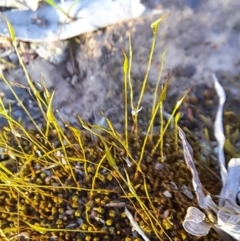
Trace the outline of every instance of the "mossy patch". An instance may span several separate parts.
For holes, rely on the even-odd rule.
[[[82,128],[76,128],[63,121],[64,129],[57,121],[52,106],[53,95],[42,85],[43,95],[40,95],[27,74],[29,89],[45,119],[45,123],[40,129],[32,118],[35,129],[27,130],[25,126],[11,118],[11,114],[1,101],[1,115],[9,122],[0,133],[1,158],[0,167],[0,225],[1,235],[3,240],[69,240],[143,240],[142,236],[133,224],[126,210],[132,215],[133,219],[149,240],[219,240],[214,231],[204,238],[196,238],[186,233],[182,226],[182,222],[189,206],[198,206],[192,187],[191,174],[184,161],[181,144],[178,139],[177,128],[180,116],[178,110],[187,94],[177,102],[172,112],[168,117],[164,116],[163,108],[168,86],[168,81],[159,89],[160,75],[154,93],[154,101],[151,107],[142,107],[142,101],[148,77],[148,71],[143,81],[143,85],[135,107],[134,104],[133,87],[131,83],[131,65],[132,57],[130,48],[129,54],[124,54],[123,70],[125,75],[124,82],[124,95],[125,115],[123,132],[117,132],[108,118],[103,117],[107,127],[87,123],[79,117],[79,122]],[[204,187],[213,194],[219,194],[220,188],[220,180],[214,172],[218,165],[209,155],[204,163],[198,162],[198,168]],[[201,141],[182,123],[183,128],[196,155],[201,155],[199,147]],[[162,17],[152,25],[154,38],[148,65],[150,69],[156,37],[157,29]],[[2,76],[6,83],[11,88],[9,82]],[[21,101],[15,96],[20,105]]]

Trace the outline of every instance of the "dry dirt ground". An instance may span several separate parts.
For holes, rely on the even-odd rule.
[[[149,82],[142,104],[143,108],[142,115],[152,101],[154,89],[160,69],[161,55],[166,49],[165,66],[161,83],[163,83],[168,73],[171,74],[168,98],[165,104],[166,110],[170,110],[176,101],[189,87],[193,87],[192,92],[197,98],[200,103],[199,107],[206,115],[215,118],[216,96],[210,87],[210,94],[203,95],[205,85],[212,85],[212,73],[216,73],[227,94],[227,103],[226,108],[240,114],[239,92],[240,88],[239,78],[240,66],[240,0],[221,0],[217,1],[199,0],[163,0],[158,4],[152,0],[153,4],[158,10],[162,10],[162,14],[171,13],[160,25],[154,54],[154,58],[149,75]],[[77,40],[73,40],[69,50],[69,57],[62,65],[54,66],[45,60],[38,57],[31,60],[30,53],[27,69],[33,81],[42,82],[43,79],[50,90],[56,89],[54,104],[54,108],[59,109],[62,117],[72,124],[77,124],[76,115],[80,114],[84,120],[97,123],[101,117],[100,110],[106,112],[116,127],[121,127],[124,112],[123,97],[123,75],[122,71],[123,55],[122,50],[128,52],[128,35],[132,35],[133,56],[132,73],[135,100],[137,100],[142,83],[147,67],[147,63],[153,37],[152,30],[149,25],[160,16],[151,11],[149,15],[127,23],[123,23],[80,36]],[[35,119],[39,119],[41,115],[25,89],[16,88],[16,91]],[[1,83],[2,96],[13,105],[13,116],[18,119],[27,117],[20,108],[7,88]],[[214,145],[202,142],[199,149],[199,142],[195,147],[198,152],[197,160],[204,160],[212,152],[216,153],[216,142],[214,138]],[[22,68],[4,70],[5,75],[9,81],[18,82],[27,85]],[[189,117],[198,108],[189,108]],[[203,133],[195,133],[197,138],[201,141]],[[207,179],[208,184],[216,191],[216,184],[212,185]],[[239,141],[235,151],[239,153]],[[206,103],[213,103],[208,109]],[[227,156],[227,160],[231,159]]]
[[[132,75],[136,100],[146,71],[148,58],[152,40],[152,31],[149,25],[160,16],[151,11],[149,15],[127,23],[123,23],[80,36],[77,42],[73,40],[68,60],[59,66],[55,66],[38,57],[30,61],[26,68],[34,81],[41,82],[43,77],[47,87],[52,90],[56,88],[54,107],[59,109],[63,118],[72,123],[76,123],[76,115],[80,114],[86,121],[97,122],[100,117],[100,110],[112,114],[116,125],[120,124],[123,102],[123,81],[122,66],[123,58],[122,49],[128,52],[128,35],[132,35],[133,56]],[[149,77],[149,90],[144,98],[143,107],[152,100],[152,90],[156,82],[160,67],[161,54],[166,50],[165,67],[163,75],[163,82],[167,73],[171,72],[170,86],[168,95],[170,102],[183,94],[187,88],[204,83],[212,85],[211,73],[215,72],[226,89],[229,103],[234,101],[235,111],[239,111],[238,104],[238,94],[240,87],[239,79],[240,65],[240,2],[236,0],[221,0],[217,1],[199,0],[187,0],[175,1],[164,0],[159,3],[154,2],[156,9],[162,9],[163,13],[171,13],[160,25],[157,40],[154,57]],[[26,80],[20,67],[16,69],[8,69],[5,73],[8,80],[26,84]],[[24,99],[26,92],[20,93]],[[7,92],[2,85],[3,94]]]

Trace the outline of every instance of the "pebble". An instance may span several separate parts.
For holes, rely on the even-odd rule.
[[[194,197],[192,193],[191,193],[186,185],[182,185],[181,189],[185,196],[192,200],[194,199]]]
[[[8,57],[11,62],[11,63],[16,64],[20,63],[19,62],[19,60],[17,54],[14,52],[13,52],[9,54]]]
[[[158,163],[155,164],[155,168],[158,172],[159,171],[163,170],[164,166],[163,164],[158,162]]]
[[[72,63],[69,61],[67,61],[66,65],[66,69],[71,76],[74,75],[74,71]]]
[[[74,87],[78,81],[78,76],[75,74],[74,74],[71,79],[71,83]]]
[[[163,193],[164,196],[168,198],[172,198],[172,194],[167,190],[166,189]]]
[[[170,183],[176,191],[177,189],[178,191],[178,188],[175,182],[171,181]]]
[[[31,43],[31,47],[38,55],[44,59],[48,60],[50,62],[55,65],[58,65],[62,63],[67,59],[68,55],[68,49],[69,41],[55,41],[57,42],[53,42],[49,43],[50,42],[42,43]]]

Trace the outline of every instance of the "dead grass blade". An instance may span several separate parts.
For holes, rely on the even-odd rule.
[[[192,179],[193,187],[195,191],[197,196],[198,204],[200,207],[201,208],[205,210],[207,209],[207,206],[205,202],[205,196],[203,191],[201,182],[199,178],[198,173],[195,166],[193,159],[193,153],[192,149],[190,145],[186,139],[185,133],[183,131],[180,127],[178,127],[179,135],[180,138],[183,146],[183,152],[185,160],[186,163],[190,170],[192,174]]]
[[[224,186],[226,182],[227,170],[226,171],[225,160],[224,152],[225,136],[223,130],[222,118],[223,112],[223,108],[226,98],[225,92],[221,85],[219,83],[217,78],[215,74],[213,74],[212,77],[214,82],[214,86],[216,91],[219,98],[219,102],[218,109],[216,117],[214,124],[214,131],[215,137],[218,143],[218,161],[219,161],[221,177],[222,181],[222,185]]]

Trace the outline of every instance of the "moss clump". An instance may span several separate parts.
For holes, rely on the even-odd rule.
[[[82,128],[78,129],[64,122],[64,129],[58,124],[52,109],[52,102],[54,94],[50,94],[42,85],[43,95],[39,93],[27,75],[29,87],[45,119],[44,127],[40,128],[32,121],[35,126],[35,130],[26,130],[23,125],[12,119],[1,100],[1,115],[9,122],[0,133],[1,160],[0,165],[0,233],[2,240],[18,239],[27,240],[142,240],[142,236],[136,228],[128,214],[132,215],[134,221],[150,240],[172,240],[176,241],[185,240],[219,240],[214,232],[200,239],[191,236],[184,231],[181,225],[188,207],[197,205],[192,188],[190,173],[184,162],[181,146],[178,142],[177,129],[178,121],[180,116],[177,111],[184,98],[180,99],[174,108],[169,120],[163,117],[163,107],[167,89],[167,80],[160,92],[157,84],[152,107],[145,112],[150,114],[140,124],[138,115],[147,80],[146,75],[136,109],[133,104],[132,88],[130,74],[131,52],[130,47],[130,59],[125,54],[124,69],[125,76],[124,83],[124,96],[125,110],[124,131],[120,134],[114,129],[110,120],[106,118],[107,128],[87,124],[79,117]],[[206,172],[206,168],[200,165],[199,172],[205,174],[203,184],[212,191],[211,187],[219,181],[211,172]],[[153,23],[154,39],[152,49],[154,49],[157,28],[162,18]],[[192,140],[191,145],[198,142],[185,127],[188,138]],[[205,165],[209,167],[213,164],[212,160],[208,160]],[[160,123],[158,129],[153,128],[156,122]],[[130,105],[133,113],[127,112]],[[6,79],[2,76],[7,85],[11,88]],[[151,50],[149,67],[153,53]]]
[[[119,137],[114,137],[112,132],[102,133],[100,138],[93,138],[88,131],[73,133],[71,127],[66,129],[62,137],[63,147],[59,142],[59,133],[53,129],[49,132],[48,138],[44,139],[37,131],[28,136],[22,134],[20,138],[8,131],[1,132],[1,146],[12,147],[4,151],[9,153],[1,163],[1,188],[0,192],[1,214],[1,227],[5,234],[10,237],[22,232],[28,235],[33,240],[47,240],[55,235],[61,240],[92,240],[98,238],[102,240],[125,240],[123,239],[134,240],[139,236],[134,232],[124,211],[125,206],[131,211],[137,223],[151,240],[165,240],[167,235],[174,240],[188,240],[188,236],[180,225],[185,215],[187,207],[196,203],[196,199],[183,193],[183,186],[191,192],[191,176],[184,162],[181,149],[175,150],[174,141],[174,131],[167,132],[164,137],[164,155],[165,161],[161,163],[161,158],[158,151],[151,155],[154,146],[159,139],[159,135],[152,135],[151,140],[147,141],[141,165],[137,165],[145,136],[141,134],[131,134],[128,138],[128,150],[119,142],[124,140],[124,135],[114,133]],[[206,173],[205,177],[210,187],[216,180],[210,173]],[[111,164],[110,158],[114,159],[114,165]]]

